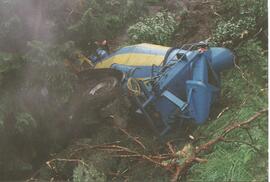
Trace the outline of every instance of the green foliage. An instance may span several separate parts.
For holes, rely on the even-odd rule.
[[[267,177],[267,161],[266,163],[268,145],[267,136],[267,131],[268,125],[266,116],[258,119],[246,130],[244,129],[238,129],[228,135],[226,139],[238,141],[240,142],[222,143],[218,144],[210,153],[204,157],[209,161],[205,164],[199,164],[194,166],[191,171],[191,175],[187,176],[189,181],[196,181],[200,180],[207,181],[218,181],[222,180],[229,181],[264,181]],[[238,69],[230,70],[225,76],[223,86],[221,103],[224,108],[229,106],[229,110],[224,113],[220,118],[211,120],[208,125],[202,126],[198,128],[197,132],[204,133],[200,135],[206,136],[207,140],[201,141],[203,143],[216,137],[222,133],[225,127],[234,123],[246,120],[263,108],[267,108],[267,94],[264,89],[266,82],[260,83],[257,80],[262,78],[255,76],[252,73],[253,68],[257,63],[248,64],[240,64],[240,69],[246,70],[243,72]],[[257,69],[256,72],[261,72],[262,67]],[[255,150],[255,146],[259,151]],[[251,145],[244,144],[246,143]]]
[[[152,4],[159,4],[163,1],[161,0],[146,0],[147,3]]]
[[[2,75],[7,73],[11,71],[17,70],[21,68],[25,62],[17,55],[3,52],[0,52],[0,74]]]
[[[177,24],[174,18],[175,18],[173,14],[166,12],[161,12],[156,14],[156,15],[152,17],[148,17],[141,19],[141,21],[132,26],[128,28],[128,33],[131,43],[141,43],[143,42],[167,45],[171,42],[171,37],[176,28]]]
[[[94,167],[93,165],[87,166],[79,164],[74,170],[73,173],[73,181],[76,182],[94,182],[92,181],[99,182],[105,182],[106,180],[106,176],[102,173],[98,171]]]
[[[235,131],[228,136],[228,140],[234,140],[239,142],[223,143],[218,144],[211,152],[210,154],[203,156],[208,159],[208,163],[195,165],[192,169],[187,181],[190,181],[263,181],[267,178],[267,159],[266,161],[268,144],[267,139],[267,133],[262,129],[267,129],[267,119],[264,117],[251,126],[250,133],[252,140],[251,140],[247,131],[242,129]],[[239,111],[234,107],[232,108],[233,112],[225,113],[220,119],[212,121],[212,123],[207,127],[203,127],[199,130],[206,132],[210,140],[210,134],[214,137],[221,133],[223,128],[235,121],[241,121],[249,118],[252,114],[258,110],[259,107],[249,108],[244,104],[244,108]],[[252,146],[256,147],[259,151],[255,150]],[[249,145],[241,142],[249,143]],[[258,125],[262,127],[262,128],[256,126]]]
[[[241,18],[248,16],[256,17],[257,19],[262,18],[264,18],[267,14],[267,0],[256,0],[258,1],[250,0],[227,0],[223,2],[222,3],[221,12],[223,16],[231,18],[231,15],[237,15]]]
[[[74,82],[76,79],[75,75],[73,74],[65,68],[64,61],[66,53],[69,49],[70,44],[64,44],[63,46],[51,45],[47,44],[37,41],[33,41],[28,43],[31,50],[26,54],[25,59],[27,63],[31,69],[31,76],[27,79],[28,85],[33,86],[33,84],[39,85],[48,89],[48,92],[52,94],[51,96],[57,100],[61,104],[68,102],[69,98],[74,90]]]
[[[204,133],[208,140],[212,139],[221,134],[225,127],[236,122],[245,121],[258,111],[268,107],[267,98],[267,70],[268,64],[266,50],[263,49],[262,44],[256,37],[252,36],[252,39],[247,40],[249,34],[254,35],[262,25],[267,15],[267,1],[263,0],[256,1],[248,0],[229,0],[223,2],[222,10],[219,12],[223,18],[218,21],[217,26],[213,32],[213,41],[218,45],[224,45],[233,48],[235,51],[237,63],[239,66],[223,75],[225,81],[222,86],[222,97],[221,104],[225,107],[230,108],[220,118],[212,119],[208,126],[202,126],[196,131]],[[228,135],[227,138],[236,142],[224,143],[218,144],[206,157],[209,161],[205,164],[199,164],[192,167],[191,175],[188,176],[188,181],[267,181],[267,156],[268,142],[267,138],[268,128],[267,115],[258,119],[247,129],[238,129]],[[237,46],[233,46],[240,42]]]
[[[214,39],[213,39],[215,42],[222,43],[226,45],[229,45],[233,43],[233,40],[242,38],[251,31],[254,31],[256,26],[256,21],[255,17],[246,17],[238,20],[234,18],[229,19],[231,20],[225,21],[220,21],[214,33]]]
[[[3,135],[4,129],[5,116],[8,111],[10,106],[10,102],[9,95],[6,93],[2,92],[1,94],[0,103],[0,137],[2,133]]]
[[[8,169],[13,174],[18,171],[31,171],[33,160],[36,165],[37,157],[56,152],[59,147],[71,134],[69,128],[65,128],[67,122],[65,104],[68,104],[74,89],[74,84],[76,77],[65,69],[64,60],[74,45],[70,42],[66,44],[54,45],[38,41],[32,41],[34,35],[27,24],[32,17],[21,16],[22,9],[32,4],[32,0],[6,0],[0,2],[0,141],[0,155],[3,159],[0,163],[1,175]],[[95,40],[113,38],[124,27],[141,17],[144,10],[145,1],[127,0],[86,0],[82,1],[64,0],[47,0],[45,8],[41,10],[46,20],[50,20],[57,40],[64,42],[68,39],[74,40],[78,46],[86,50],[90,47]],[[221,133],[224,127],[233,122],[239,122],[247,119],[259,110],[268,106],[267,99],[267,61],[266,52],[262,47],[260,42],[254,38],[239,45],[235,50],[239,67],[229,71],[223,75],[221,106],[230,108],[219,119],[213,117],[212,121],[198,128],[197,132],[207,137],[201,143],[209,140]],[[266,117],[262,117],[252,124],[248,133],[246,129],[240,129],[230,133],[229,138],[241,142],[223,143],[218,144],[211,153],[203,156],[209,160],[207,164],[196,164],[188,177],[188,181],[265,181],[267,177],[267,132],[268,125]],[[247,35],[255,31],[267,16],[267,0],[227,0],[222,3],[222,9],[217,12],[223,17],[217,21],[217,25],[213,31],[213,41],[219,45],[232,46],[234,42],[245,39]],[[177,25],[174,14],[162,12],[155,16],[141,19],[137,24],[131,26],[128,31],[131,43],[145,42],[168,45]],[[90,164],[85,165],[81,164],[73,170],[73,181],[107,181],[106,176]],[[130,171],[141,180],[145,180],[146,171],[152,171],[152,165],[146,166],[143,166]],[[191,20],[181,26],[186,36],[192,34],[192,29],[196,28],[197,21]],[[108,133],[113,130],[109,127],[107,132],[101,131],[109,135],[106,140],[96,137],[96,143],[109,142],[112,138]],[[111,163],[109,170],[117,168],[118,161],[101,160]],[[165,175],[160,176],[159,170],[156,171],[159,180],[170,178]],[[149,3],[159,3],[159,0],[145,0]],[[23,57],[9,52],[24,53]],[[124,171],[127,165],[122,165]],[[46,2],[42,0],[35,2]]]
[[[94,41],[99,40],[105,39],[109,39],[116,35],[128,22],[132,21],[141,15],[144,10],[144,1],[126,0],[111,0],[107,1],[103,0],[92,0],[87,2],[87,8],[84,12],[80,20],[76,23],[68,27],[70,34],[75,42],[79,45],[86,50],[94,46]]]
[[[239,146],[235,146],[234,145],[235,149],[226,150],[220,146],[215,147],[215,152],[209,155],[208,156],[208,160],[207,164],[198,166],[192,169],[192,172],[194,172],[194,178],[189,180],[190,181],[244,181],[251,181],[255,180],[258,181],[262,181],[266,178],[257,179],[249,172],[252,167],[249,163],[255,155],[255,152],[250,148],[244,145]],[[250,168],[246,167],[249,166]]]
[[[0,1],[0,48],[1,50],[10,51],[16,51],[21,49],[23,44],[25,44],[29,36],[29,32],[27,30],[27,25],[23,23],[22,19],[23,18],[18,15],[17,7],[21,5],[21,2],[17,0],[8,0],[4,1]]]
[[[66,0],[50,0],[46,1],[40,0],[35,1],[29,0],[5,0],[0,2],[0,118],[0,155],[2,158],[0,162],[0,180],[3,178],[2,174],[8,174],[8,172],[19,173],[24,165],[18,162],[21,158],[25,164],[32,163],[37,164],[39,159],[57,151],[72,136],[70,120],[67,118],[69,101],[74,89],[74,83],[77,78],[65,68],[64,60],[73,50],[74,43],[62,44],[71,39],[75,41],[78,46],[87,50],[92,43],[97,40],[111,38],[117,34],[126,24],[135,20],[144,10],[144,1],[126,0],[86,0],[82,1]],[[96,171],[93,169],[90,173],[84,172],[91,175],[88,179],[96,177],[105,182],[104,176],[95,176]],[[50,34],[49,38],[43,38],[43,34]],[[27,172],[32,169],[27,166]],[[12,164],[19,164],[20,168]]]
[[[59,146],[72,134],[67,132],[69,122],[62,122],[67,120],[65,117],[65,106],[69,101],[74,89],[74,83],[77,77],[66,69],[64,64],[64,60],[73,44],[69,43],[62,45],[52,45],[38,41],[33,41],[28,43],[28,47],[29,51],[23,57],[6,53],[0,53],[0,74],[2,77],[0,91],[1,96],[0,101],[0,148],[4,149],[0,151],[0,155],[5,157],[12,163],[16,163],[15,159],[21,157],[13,151],[20,150],[23,145],[24,150],[20,152],[22,156],[27,156],[26,163],[30,163],[37,157],[57,150]],[[0,163],[0,170],[6,172],[8,170],[14,172],[19,168],[5,169],[5,163]]]
[[[244,44],[238,48],[236,49],[237,55],[238,58],[239,56],[239,64],[241,64],[243,69],[243,72],[251,78],[248,79],[252,79],[253,81],[259,85],[264,86],[266,85],[268,76],[268,63],[266,51],[262,48],[261,43],[262,42],[251,39]]]
[[[240,46],[236,50],[239,67],[229,71],[223,76],[222,95],[221,106],[230,108],[219,118],[215,118],[210,121],[208,125],[199,127],[197,131],[207,137],[207,141],[216,137],[222,133],[225,127],[234,123],[247,120],[258,111],[268,107],[267,98],[267,78],[266,80],[267,59],[259,41],[255,40],[250,40],[245,42]],[[201,180],[206,181],[265,181],[267,178],[267,148],[268,150],[267,131],[268,126],[267,115],[258,119],[247,129],[238,129],[228,135],[227,139],[236,141],[237,142],[223,143],[218,144],[206,157],[209,161],[205,164],[200,164],[196,165],[192,168],[191,175],[188,176],[188,181],[197,181]]]
[[[255,31],[259,27],[257,26],[262,26],[267,17],[267,0],[252,1],[254,0],[229,0],[225,1],[222,7],[221,13],[224,13],[224,18],[218,20],[216,28],[213,33],[213,39],[212,39],[215,44],[228,46],[232,46],[234,42],[236,42],[244,38],[249,34]]]
[[[33,117],[28,113],[17,113],[15,117],[16,117],[15,129],[21,134],[25,134],[24,135],[31,133],[35,130],[36,130],[37,126],[37,123]]]
[[[26,45],[28,41],[39,40],[50,42],[52,41],[56,42],[70,40],[74,40],[76,44],[85,50],[88,50],[93,47],[94,41],[101,39],[109,39],[113,37],[128,23],[133,21],[138,17],[140,17],[145,10],[144,1],[128,0],[82,0],[84,1],[63,0],[53,1],[55,0],[42,1],[38,0],[38,1],[27,0],[23,1],[17,0],[6,0],[0,2],[0,49],[5,51],[14,52],[26,52]]]

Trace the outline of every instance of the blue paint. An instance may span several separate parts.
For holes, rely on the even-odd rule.
[[[187,105],[185,102],[180,99],[170,92],[166,90],[162,95],[163,96],[164,96],[177,106],[183,111]]]
[[[118,64],[113,64],[111,68],[118,70],[122,72],[130,75],[131,77],[136,78],[147,78],[151,77],[152,73],[153,72],[155,72],[159,71],[160,68],[159,67],[145,66],[129,66]]]

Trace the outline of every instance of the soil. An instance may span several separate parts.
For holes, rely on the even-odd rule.
[[[186,2],[187,10],[187,15],[181,18],[181,22],[182,22],[175,33],[173,44],[173,45],[177,45],[180,46],[184,44],[194,43],[205,40],[210,39],[211,37],[212,32],[211,31],[218,15],[216,12],[218,7],[220,6],[220,2],[218,0],[214,0],[202,1],[191,0]]]

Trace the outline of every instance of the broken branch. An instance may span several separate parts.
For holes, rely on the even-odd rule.
[[[137,144],[145,150],[146,148],[144,144],[140,141],[136,138],[138,137],[134,137],[125,130],[121,128],[119,128],[120,130],[121,131],[125,134],[130,138]]]

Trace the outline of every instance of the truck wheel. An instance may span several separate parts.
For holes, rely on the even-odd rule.
[[[122,94],[122,90],[120,87],[120,81],[122,78],[122,73],[115,70],[109,69],[97,69],[95,70],[91,70],[80,72],[78,75],[78,81],[76,86],[75,91],[69,103],[69,109],[68,113],[70,116],[69,118],[73,120],[80,120],[77,118],[81,118],[85,116],[99,115],[101,108],[107,105],[111,102],[116,98],[119,98]]]
[[[99,115],[99,111],[103,107],[107,105],[115,99],[121,95],[121,91],[119,81],[116,77],[112,76],[107,76],[107,75],[99,78],[84,80],[78,86],[76,90],[77,90],[70,102],[70,106],[69,111],[70,119],[75,120],[73,119],[78,120],[78,119],[87,115],[91,115],[91,117],[94,115]]]
[[[83,92],[82,95],[85,104],[89,104],[89,106],[98,107],[105,105],[117,97],[117,95],[120,95],[119,81],[116,77],[112,76],[106,76],[106,77],[92,81],[88,81],[90,82],[86,83],[86,87]]]

